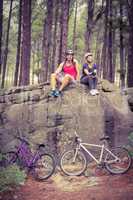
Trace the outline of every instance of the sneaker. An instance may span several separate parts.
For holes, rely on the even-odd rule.
[[[91,91],[90,89],[90,94],[93,96],[97,95],[96,94],[94,89],[92,89]]]
[[[96,93],[98,96],[99,92],[96,88],[94,91],[95,91],[95,95]]]
[[[56,90],[52,90],[50,94],[50,96],[54,97],[55,95]]]
[[[56,90],[54,94],[54,97],[58,97],[61,96],[61,91]]]

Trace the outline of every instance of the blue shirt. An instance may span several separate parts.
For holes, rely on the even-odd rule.
[[[85,75],[86,76],[88,75],[84,72],[84,68],[85,70],[86,68],[89,73],[93,73],[96,68],[97,70],[97,66],[95,62],[91,68],[90,69],[88,63],[84,63],[82,69],[82,79]]]

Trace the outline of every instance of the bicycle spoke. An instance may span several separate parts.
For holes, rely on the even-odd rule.
[[[131,158],[127,150],[123,148],[119,147],[111,150],[111,152],[115,155],[111,155],[109,152],[106,156],[106,158],[105,165],[108,171],[115,174],[120,174],[124,173],[130,168],[131,164]]]
[[[83,153],[81,152],[77,152],[76,156],[75,153],[75,151],[74,150],[70,150],[70,151],[64,153],[61,158],[61,168],[64,173],[68,175],[79,175],[85,171],[87,163],[86,165],[86,159]]]
[[[44,180],[50,177],[53,173],[55,169],[55,161],[52,155],[48,154],[45,154],[41,155],[39,159],[36,161],[34,169],[34,177],[39,180]]]

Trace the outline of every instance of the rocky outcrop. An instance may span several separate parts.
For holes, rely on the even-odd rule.
[[[15,138],[16,135],[24,136],[30,140],[33,148],[35,148],[35,144],[44,142],[48,144],[48,148],[58,155],[60,153],[68,146],[72,144],[72,140],[74,136],[75,129],[80,136],[81,136],[84,141],[93,142],[99,142],[99,138],[105,134],[110,135],[111,137],[112,145],[121,144],[126,144],[129,132],[133,130],[132,123],[133,125],[133,114],[128,107],[128,95],[121,95],[119,91],[117,91],[110,93],[105,93],[101,90],[99,96],[90,96],[87,88],[82,85],[71,86],[66,90],[64,91],[63,96],[56,98],[50,97],[49,94],[50,89],[48,84],[42,84],[42,85],[14,88],[0,92],[0,141],[1,151],[5,151],[13,149],[17,141]]]

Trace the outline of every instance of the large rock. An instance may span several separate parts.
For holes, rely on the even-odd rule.
[[[112,92],[117,90],[118,88],[116,85],[105,79],[102,79],[101,83],[101,87],[104,92]]]
[[[72,144],[75,130],[85,142],[97,143],[99,142],[99,138],[105,134],[110,135],[112,139],[112,145],[127,143],[128,134],[132,129],[133,116],[132,113],[128,107],[127,96],[123,96],[117,92],[108,93],[100,92],[100,95],[96,96],[90,96],[87,88],[82,85],[72,86],[63,92],[63,96],[57,98],[49,97],[50,87],[42,85],[34,88],[30,87],[22,88],[18,90],[16,88],[8,91],[8,94],[2,94],[6,102],[0,104],[0,142],[1,150],[4,151],[8,150],[14,147],[14,143],[16,143],[15,136],[19,135],[27,137],[32,142],[32,148],[36,147],[34,144],[44,142],[48,144],[48,148],[56,154],[60,154],[65,149]]]

